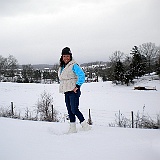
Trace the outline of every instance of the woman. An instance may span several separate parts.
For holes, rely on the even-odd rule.
[[[79,98],[81,94],[80,88],[83,83],[84,83],[85,79],[85,75],[83,71],[74,60],[73,61],[72,54],[70,48],[66,47],[62,50],[62,54],[60,60],[60,65],[59,69],[58,74],[60,80],[60,84],[59,89],[60,93],[64,93],[65,97],[65,101],[69,116],[70,122],[70,127],[68,133],[73,133],[77,132],[76,127],[76,117],[78,118],[82,126],[83,130],[88,130],[91,128],[85,120],[83,115],[79,110]]]

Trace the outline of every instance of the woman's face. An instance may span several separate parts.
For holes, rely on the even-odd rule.
[[[63,60],[66,65],[68,62],[70,62],[71,58],[70,55],[63,55]]]

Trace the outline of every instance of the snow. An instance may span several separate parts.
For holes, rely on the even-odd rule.
[[[64,160],[80,160],[84,159],[97,160],[97,159],[104,160],[121,160],[119,159],[128,160],[160,160],[160,130],[148,129],[137,129],[112,127],[108,127],[109,123],[114,122],[115,115],[119,110],[127,116],[130,117],[130,113],[132,110],[136,114],[137,111],[143,112],[143,107],[145,108],[145,112],[154,117],[155,115],[160,113],[160,104],[159,100],[160,94],[160,81],[144,79],[137,81],[139,82],[132,86],[117,86],[109,82],[100,82],[84,84],[81,89],[82,93],[80,100],[80,109],[84,114],[87,120],[88,118],[88,109],[91,109],[91,117],[93,122],[92,129],[87,132],[82,131],[77,119],[77,124],[78,132],[73,134],[66,134],[69,125],[68,121],[64,122],[46,122],[21,120],[5,118],[0,117],[0,159],[3,160],[46,160],[44,159],[51,160],[55,159]],[[59,111],[62,117],[67,113],[64,101],[64,95],[58,93],[58,84],[29,84],[7,83],[0,82],[0,108],[9,108],[11,103],[13,101],[16,112],[20,112],[23,116],[27,107],[34,115],[36,104],[44,90],[53,95],[55,109]],[[156,87],[157,91],[154,90],[146,91],[133,90],[134,86],[145,86]]]

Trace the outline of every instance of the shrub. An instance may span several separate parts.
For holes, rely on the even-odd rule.
[[[50,94],[45,91],[41,94],[41,96],[39,100],[38,99],[37,108],[37,113],[40,114],[40,120],[45,121],[51,121],[56,122],[58,121],[57,114],[58,116],[58,112],[54,109],[52,104],[53,102],[53,97],[50,95],[52,94]]]

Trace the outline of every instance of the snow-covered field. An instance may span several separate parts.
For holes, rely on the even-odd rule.
[[[160,95],[160,81],[150,81],[147,77],[143,80],[141,80],[133,86],[117,86],[109,82],[88,83],[83,85],[81,89],[82,93],[80,100],[80,109],[84,114],[87,120],[88,118],[88,109],[91,109],[91,115],[93,123],[92,130],[85,132],[81,131],[81,125],[77,123],[78,133],[66,135],[68,127],[68,122],[60,122],[56,123],[48,122],[39,122],[18,120],[14,119],[0,118],[0,160],[9,160],[11,159],[16,160],[51,160],[55,159],[60,160],[83,160],[81,159],[88,160],[88,159],[95,160],[99,159],[104,160],[160,160],[160,130],[137,129],[115,128],[108,127],[109,123],[114,122],[115,115],[119,110],[127,116],[130,117],[130,112],[133,111],[137,114],[137,111],[143,112],[144,107],[145,112],[154,117],[156,114],[160,114],[160,103],[159,99]],[[9,108],[11,103],[13,101],[16,112],[20,112],[23,116],[27,107],[33,115],[37,102],[44,90],[53,95],[55,109],[58,110],[62,117],[67,113],[64,101],[64,96],[58,93],[58,84],[29,84],[7,83],[0,82],[0,108]],[[146,91],[133,90],[134,86],[143,86],[156,87],[157,91],[154,90]]]

